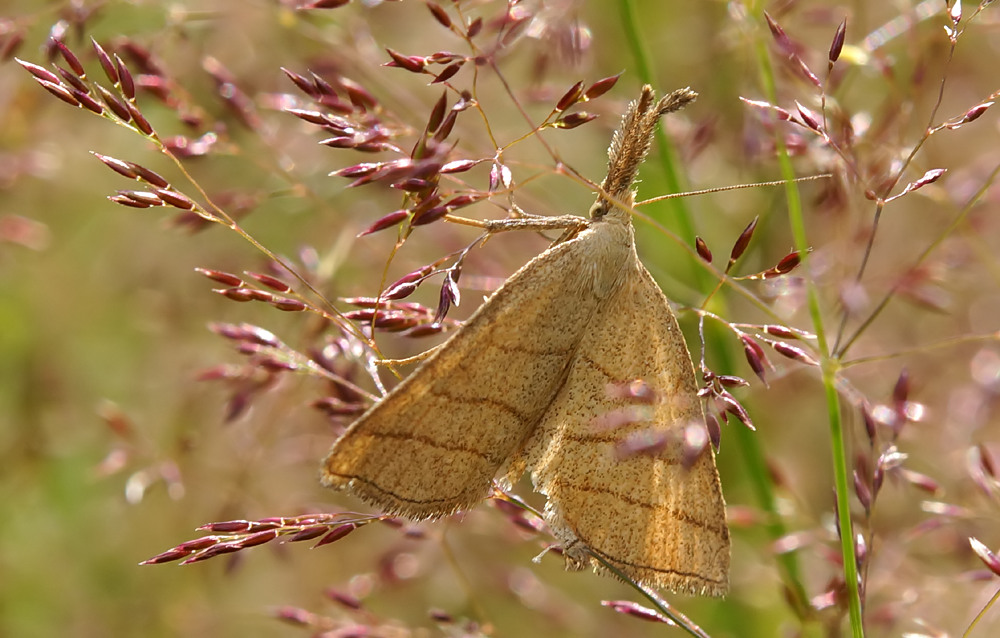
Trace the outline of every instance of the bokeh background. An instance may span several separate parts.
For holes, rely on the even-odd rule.
[[[406,529],[372,524],[331,545],[271,544],[188,566],[137,564],[192,537],[200,524],[361,506],[317,485],[317,463],[336,436],[338,424],[311,405],[328,388],[307,375],[285,375],[232,420],[234,385],[196,380],[201,371],[245,360],[206,327],[211,321],[258,324],[302,351],[317,343],[323,322],[258,303],[238,304],[217,295],[194,268],[270,272],[266,257],[232,231],[180,224],[177,210],[121,208],[105,198],[134,184],[105,168],[89,150],[149,166],[196,199],[198,191],[141,135],[53,99],[10,56],[45,65],[49,35],[57,34],[101,81],[90,38],[123,55],[136,44],[154,55],[194,127],[153,96],[140,92],[139,105],[162,136],[215,134],[210,153],[184,161],[187,171],[261,243],[311,272],[329,299],[377,294],[380,285],[470,243],[475,231],[441,222],[420,229],[390,262],[395,230],[356,240],[357,233],[400,205],[399,192],[377,185],[353,189],[327,173],[372,158],[319,146],[320,132],[279,109],[303,99],[280,69],[341,73],[375,94],[400,130],[420,131],[442,90],[418,75],[385,66],[385,46],[412,56],[470,49],[435,20],[423,2],[354,2],[337,9],[298,11],[292,2],[4,1],[0,9],[0,211],[0,636],[306,635],[323,626],[369,625],[381,635],[605,636],[680,635],[680,630],[613,612],[601,600],[640,599],[625,585],[587,573],[565,573],[556,555],[531,563],[547,539],[518,527],[490,503],[452,520]],[[609,134],[644,79],[635,47],[648,53],[650,79],[660,91],[689,85],[701,94],[695,105],[665,123],[681,187],[691,190],[781,178],[774,133],[787,142],[796,175],[834,174],[799,187],[811,260],[786,280],[727,283],[707,306],[730,322],[781,323],[814,332],[817,318],[834,334],[846,308],[849,334],[862,328],[839,373],[849,467],[864,487],[882,455],[886,478],[869,513],[850,485],[857,534],[864,540],[865,619],[869,635],[962,635],[1000,583],[970,548],[969,537],[999,546],[997,489],[990,461],[999,452],[996,401],[1000,378],[997,198],[997,113],[923,140],[926,129],[962,115],[997,91],[997,12],[966,2],[956,46],[949,42],[944,2],[763,2],[790,39],[781,47],[754,2],[536,0],[517,4],[529,25],[495,60],[531,121],[538,123],[573,82],[623,74],[612,92],[582,108],[602,116],[580,128],[542,133],[562,160],[596,182],[603,176]],[[752,381],[737,393],[756,424],[756,433],[734,421],[724,427],[718,461],[734,530],[732,593],[722,601],[673,596],[668,599],[712,636],[846,635],[828,409],[818,371],[769,351],[768,389],[753,375],[733,334],[711,323],[708,363],[716,371]],[[734,240],[756,215],[759,227],[735,274],[765,271],[795,247],[785,188],[759,187],[642,208],[656,225],[637,221],[640,256],[674,301],[696,358],[700,349],[694,313],[715,285]],[[458,157],[483,158],[532,130],[489,65],[468,64],[451,82],[475,90],[485,116],[466,110],[452,136]],[[594,197],[586,186],[556,173],[553,155],[531,138],[506,152],[522,208],[544,214],[585,213]],[[541,236],[496,237],[465,264],[460,317],[547,243]],[[772,82],[780,107],[821,113],[821,93],[788,54],[797,54],[827,88],[826,105],[839,154],[804,127],[773,123],[739,98],[769,101]],[[876,208],[864,191],[879,193],[919,144],[893,194],[929,169],[948,168],[947,176],[886,206],[863,281],[855,283]],[[241,119],[205,69],[222,66],[250,100],[258,120]],[[642,174],[640,199],[674,189],[659,155]],[[459,2],[466,18],[483,17],[487,35],[507,2]],[[693,258],[684,214],[716,254],[716,270]],[[413,354],[436,342],[378,335],[387,355]],[[327,618],[310,629],[273,618],[285,605]],[[846,49],[830,76],[826,57],[838,25],[847,19]],[[989,608],[970,636],[990,636],[1000,628],[1000,611]],[[858,408],[865,399],[879,435],[871,444]],[[810,315],[804,280],[815,283],[820,309]],[[360,612],[335,602],[332,591],[362,600]],[[483,203],[466,214],[488,219],[504,212]],[[485,190],[488,165],[463,177]],[[415,299],[434,307],[438,291],[429,285]],[[892,289],[894,296],[870,323],[862,323]],[[434,621],[430,609],[444,610],[455,622]],[[525,481],[516,490],[539,506]],[[899,456],[884,457],[894,439]],[[453,3],[439,3],[457,21]]]

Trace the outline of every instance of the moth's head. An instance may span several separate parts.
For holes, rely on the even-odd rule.
[[[591,207],[589,213],[589,217],[593,220],[599,220],[613,218],[627,222],[631,220],[631,214],[630,209],[634,202],[634,191],[628,190],[623,194],[619,194],[616,201],[600,196]]]

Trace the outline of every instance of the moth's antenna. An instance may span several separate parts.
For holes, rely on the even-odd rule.
[[[608,151],[609,158],[608,173],[602,185],[603,190],[620,202],[632,204],[632,187],[639,169],[649,150],[657,122],[662,115],[682,109],[696,98],[697,94],[688,88],[676,90],[655,102],[655,93],[651,86],[645,85],[639,98],[630,103],[619,128],[615,133]]]

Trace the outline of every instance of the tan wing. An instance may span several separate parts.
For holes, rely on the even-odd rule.
[[[680,592],[722,595],[727,591],[730,553],[725,507],[711,445],[688,470],[682,466],[680,445],[669,446],[657,455],[637,454],[620,458],[620,442],[629,435],[684,428],[688,423],[704,420],[689,352],[665,297],[639,261],[621,289],[600,307],[572,362],[568,378],[537,429],[529,455],[536,489],[548,495],[546,514],[550,526],[562,542],[570,565],[590,562],[580,543],[640,582]],[[659,402],[649,407],[648,419],[616,427],[608,425],[607,414],[637,405],[610,396],[607,385],[642,379],[658,394]]]
[[[595,237],[592,231],[583,231],[578,237],[547,250],[520,269],[480,308],[450,340],[383,399],[358,419],[332,447],[321,468],[321,481],[329,487],[346,488],[385,511],[413,518],[439,517],[474,505],[487,496],[498,468],[525,442],[564,380],[570,360],[599,302],[581,272],[591,272],[589,246]]]

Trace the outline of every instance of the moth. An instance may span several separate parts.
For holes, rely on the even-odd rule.
[[[601,567],[598,556],[638,583],[684,593],[723,595],[728,589],[730,546],[725,507],[712,446],[708,444],[693,461],[684,458],[682,438],[687,427],[705,427],[691,355],[665,296],[637,256],[630,210],[634,202],[633,184],[661,115],[683,108],[697,96],[685,88],[658,99],[648,85],[628,108],[610,146],[608,174],[588,217],[522,218],[487,222],[488,232],[524,228],[569,228],[562,238],[511,276],[448,341],[347,429],[333,445],[321,467],[322,484],[346,490],[383,511],[412,519],[433,519],[471,508],[489,495],[496,477],[509,486],[528,470],[536,490],[547,496],[544,519],[561,544],[568,568]],[[638,405],[608,389],[639,380],[652,390],[652,404]],[[668,443],[651,453],[621,454],[630,441],[652,436]],[[608,414],[632,414],[609,425]]]

